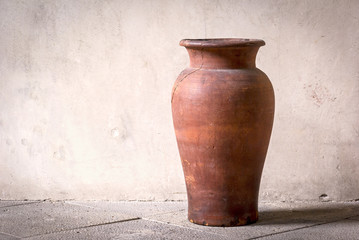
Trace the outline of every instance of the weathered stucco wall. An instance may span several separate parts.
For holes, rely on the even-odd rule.
[[[177,44],[181,38],[241,37],[265,39],[267,45],[259,51],[257,65],[271,78],[276,94],[276,112],[273,133],[262,180],[260,201],[317,200],[323,193],[333,200],[359,199],[359,1],[283,1],[244,0],[240,1],[165,1],[121,1],[49,1],[34,0],[14,1],[0,0],[0,199],[45,199],[176,200],[186,198],[184,181],[172,125],[170,102],[171,88],[179,72],[188,65],[187,52]]]

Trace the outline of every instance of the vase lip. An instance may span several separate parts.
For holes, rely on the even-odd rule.
[[[182,39],[178,45],[190,48],[212,48],[231,47],[251,47],[255,46],[257,47],[264,46],[265,44],[264,40],[259,39],[237,38],[211,38],[207,39]]]

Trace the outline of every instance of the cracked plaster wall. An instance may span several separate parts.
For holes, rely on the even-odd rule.
[[[134,1],[88,1],[0,0],[0,199],[98,199],[121,200],[181,200],[186,198],[184,181],[172,125],[170,102],[172,86],[179,72],[188,65],[187,52],[177,44],[183,38],[242,37],[265,39],[267,45],[259,50],[257,64],[272,80],[276,96],[276,111],[273,133],[263,174],[260,196],[260,201],[276,201],[317,200],[321,195],[330,200],[349,200],[359,198],[359,1],[333,1],[329,0],[305,1],[244,0],[240,1],[168,1],[164,0]]]

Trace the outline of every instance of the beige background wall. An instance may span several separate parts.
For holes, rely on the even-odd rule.
[[[26,0],[20,1],[0,0],[0,199],[98,199],[121,200],[181,200],[186,198],[184,181],[172,125],[170,102],[172,84],[180,71],[188,65],[187,52],[177,44],[183,38],[242,37],[265,39],[267,45],[259,50],[257,65],[271,78],[276,94],[276,114],[272,138],[263,174],[260,197],[261,201],[317,200],[323,193],[333,200],[359,199],[359,1],[283,1],[244,0],[240,1],[216,1],[212,0],[186,1],[147,0],[141,1],[84,1],[61,0],[57,1]]]

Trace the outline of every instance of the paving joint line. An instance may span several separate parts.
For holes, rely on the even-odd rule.
[[[21,237],[14,235],[13,235],[9,233],[0,232],[0,234],[6,235],[7,236],[14,237],[20,239],[21,239]]]
[[[178,213],[186,211],[186,209],[181,209],[179,210],[171,211],[159,213],[152,214],[144,216],[143,218],[151,217],[156,216],[168,214],[174,213]]]
[[[228,236],[212,232],[209,232],[202,230],[194,228],[188,227],[183,226],[171,223],[161,221],[147,218],[140,218],[147,221],[150,221],[162,224],[167,225],[173,226],[189,230],[199,231],[198,232],[214,235],[215,235],[223,237],[227,237]]]
[[[38,203],[42,203],[42,201],[35,201],[33,202],[29,202],[16,204],[12,205],[4,206],[0,207],[0,209],[19,206],[26,205],[28,205]]]
[[[60,231],[47,232],[42,234],[38,234],[29,236],[23,237],[20,239],[25,239],[35,237],[47,235],[58,233],[71,231],[83,229],[100,226],[108,225],[125,222],[140,220],[142,218],[137,217],[136,218],[132,218],[121,220],[111,222],[107,222],[103,223],[89,225],[75,228],[59,230]]]
[[[359,219],[349,219],[352,218],[358,218],[359,216],[359,215],[355,215],[345,218],[347,220],[352,220],[359,221]]]
[[[277,235],[290,232],[299,230],[313,227],[323,225],[328,223],[318,223],[320,224],[315,224],[307,226],[296,228],[292,229],[279,232],[268,234],[266,234],[261,236],[250,238],[246,239],[248,240],[259,239],[266,237]]]
[[[296,228],[279,232],[268,234],[260,236],[247,239],[248,240],[260,239],[266,237],[277,235],[279,235],[285,233],[291,232],[303,229],[314,227],[328,224],[338,222],[344,220],[348,220],[346,219],[351,217],[345,217],[347,218],[343,218],[331,221],[326,222],[322,222],[315,224],[307,226]]]
[[[65,201],[64,204],[67,204],[76,206],[85,207],[93,209],[98,209],[96,210],[100,209],[93,206],[83,204],[79,203],[69,202]]]

